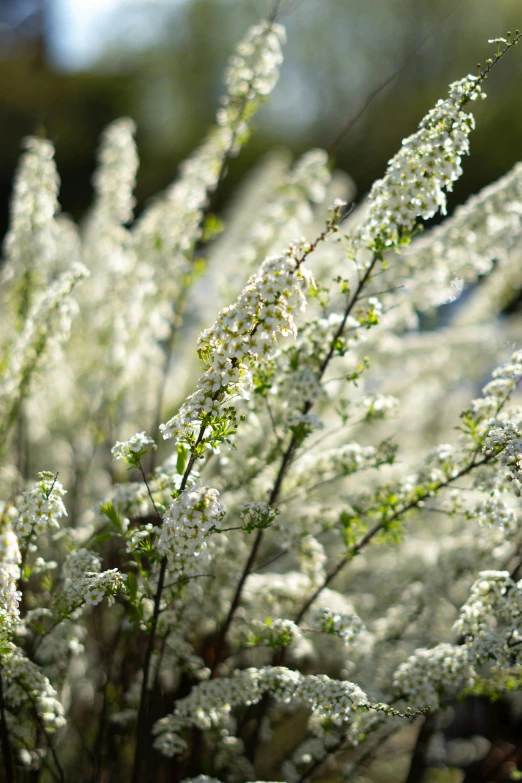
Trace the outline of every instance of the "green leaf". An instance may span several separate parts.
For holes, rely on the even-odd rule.
[[[176,468],[179,475],[183,475],[184,474],[188,458],[189,450],[183,443],[179,443],[177,447],[177,457]]]
[[[100,506],[101,511],[117,529],[120,533],[124,534],[124,529],[122,520],[120,516],[115,509],[112,501],[108,501],[110,502],[105,503]]]
[[[225,225],[215,214],[210,214],[206,219],[203,227],[202,236],[202,241],[207,242],[224,231]]]
[[[138,581],[134,573],[130,572],[127,575],[127,581],[126,579],[127,589],[128,595],[131,601],[131,602],[135,602],[137,597],[138,589]]]
[[[106,530],[105,530],[96,535],[91,541],[92,544],[94,544],[107,540],[111,538],[116,534],[110,531]]]

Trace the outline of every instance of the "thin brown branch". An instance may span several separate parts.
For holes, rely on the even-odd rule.
[[[462,0],[456,5],[452,4],[450,10],[440,18],[436,25],[429,32],[409,53],[401,65],[387,77],[382,81],[371,91],[358,111],[347,121],[327,148],[330,154],[334,154],[350,131],[352,130],[376,98],[407,68],[425,44],[463,4],[466,0]]]

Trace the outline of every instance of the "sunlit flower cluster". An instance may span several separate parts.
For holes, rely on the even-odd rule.
[[[517,426],[509,421],[500,426],[496,426],[491,429],[485,442],[484,447],[484,451],[492,451],[497,454],[500,462],[506,469],[508,482],[512,482],[512,487],[515,494],[519,497],[522,495],[522,436]]]
[[[220,398],[225,394],[242,393],[251,386],[249,368],[259,356],[268,358],[275,349],[277,332],[296,335],[294,313],[305,306],[304,290],[309,276],[301,267],[301,260],[308,247],[297,244],[289,248],[285,255],[270,257],[264,261],[258,273],[251,278],[235,304],[222,310],[213,326],[202,333],[199,340],[200,354],[207,362],[208,368],[199,380],[197,391],[186,400],[177,415],[161,426],[164,438],[193,439],[195,428],[201,425],[207,415],[218,415],[220,408]]]
[[[130,464],[136,465],[144,455],[157,448],[155,442],[143,432],[134,434],[129,440],[122,442],[119,441],[113,446],[111,451],[114,458],[122,460]]]
[[[209,559],[208,540],[213,531],[220,529],[221,520],[225,512],[224,506],[219,500],[219,491],[209,487],[196,487],[184,491],[174,500],[164,515],[158,545],[160,552],[168,558],[170,568],[173,572],[186,575],[194,573]]]
[[[311,618],[312,626],[325,633],[337,636],[341,638],[346,646],[351,646],[360,634],[365,628],[364,624],[355,612],[351,614],[344,614],[335,612],[325,608],[321,608],[313,611]]]
[[[390,162],[384,178],[373,184],[369,197],[368,216],[354,237],[354,248],[365,247],[373,248],[395,245],[402,236],[406,235],[415,228],[418,218],[429,219],[439,210],[446,212],[446,199],[444,191],[452,191],[453,182],[462,174],[461,156],[469,152],[468,135],[474,127],[474,117],[463,111],[463,106],[483,95],[478,77],[468,76],[451,85],[448,98],[439,101],[422,121],[417,132],[403,141],[401,150]]]
[[[132,219],[135,201],[133,193],[138,165],[138,156],[134,136],[136,130],[134,122],[128,118],[122,118],[110,124],[102,135],[100,148],[99,163],[93,182],[97,196],[97,205],[98,219],[107,224],[119,225],[128,223]]]
[[[472,587],[469,598],[460,611],[459,617],[455,625],[455,630],[464,637],[472,660],[477,664],[489,660],[508,669],[517,659],[518,645],[522,638],[522,585],[512,579],[507,571],[483,571]]]
[[[504,364],[493,371],[493,380],[488,383],[483,389],[483,397],[473,401],[471,409],[478,420],[483,420],[483,426],[487,427],[490,423],[491,417],[496,417],[498,413],[515,390],[522,377],[522,351],[515,351],[511,357],[511,361]]]
[[[4,502],[0,500],[0,641],[3,641],[3,636],[13,630],[19,619],[19,603],[22,597],[21,592],[16,588],[20,573],[19,565],[21,560],[17,537],[11,528],[12,522],[16,517],[16,508],[7,506]]]
[[[40,472],[38,476],[38,480],[31,489],[24,492],[18,507],[18,514],[14,523],[14,530],[20,538],[28,539],[34,535],[40,535],[49,529],[56,529],[60,527],[59,519],[67,514],[63,500],[66,492],[56,475],[49,472]]]
[[[278,79],[280,66],[283,59],[281,46],[286,40],[286,32],[282,26],[274,23],[267,22],[251,27],[242,41],[238,44],[235,54],[231,57],[225,76],[227,91],[222,108],[218,114],[218,123],[223,126],[233,126],[241,116],[246,103],[267,95],[272,91]],[[244,128],[237,128],[236,133],[244,133]]]
[[[271,507],[267,504],[258,502],[250,502],[240,505],[239,513],[243,529],[249,532],[256,529],[261,529],[268,528],[275,519],[278,514],[278,510]]]
[[[70,553],[66,558],[63,568],[63,572],[65,580],[63,594],[66,604],[70,609],[77,608],[85,603],[89,605],[98,605],[106,595],[110,599],[116,594],[124,591],[125,577],[116,568],[101,572],[101,560],[98,556],[82,547]]]
[[[51,142],[42,138],[28,137],[24,143],[26,150],[21,159],[15,180],[11,205],[11,217],[10,228],[5,238],[3,248],[7,266],[3,273],[7,277],[20,276],[22,272],[40,274],[55,260],[57,234],[54,222],[54,218],[59,209],[58,198],[59,179],[54,160],[54,149]]]
[[[513,532],[516,528],[519,517],[516,511],[504,501],[498,492],[485,498],[469,511],[470,518],[475,519],[481,526],[485,527],[495,525],[509,532]]]
[[[35,374],[43,366],[52,362],[56,357],[60,344],[66,341],[76,309],[75,303],[71,295],[78,282],[88,276],[87,268],[78,264],[57,278],[32,305],[24,324],[24,329],[12,348],[9,364],[0,381],[0,409],[2,417],[0,432],[3,434],[11,428],[22,401],[28,393]]]

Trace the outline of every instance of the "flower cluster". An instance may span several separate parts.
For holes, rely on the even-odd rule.
[[[517,523],[519,517],[516,511],[503,500],[499,492],[494,492],[488,497],[482,500],[469,510],[468,515],[471,519],[475,519],[481,527],[495,526],[499,527],[507,532],[512,532],[516,529]]]
[[[489,432],[484,445],[484,452],[490,452],[491,451],[498,455],[499,462],[507,469],[507,477],[508,481],[512,482],[513,491],[519,498],[522,494],[522,436],[517,426],[509,421],[492,428]]]
[[[459,617],[454,626],[455,630],[465,638],[471,660],[476,664],[489,660],[498,665],[508,667],[514,663],[517,650],[522,637],[522,582],[515,583],[507,571],[485,571],[480,573],[478,578],[471,588],[470,597],[460,610]]]
[[[0,500],[0,641],[3,641],[4,634],[9,633],[13,630],[19,619],[19,603],[21,599],[21,593],[17,588],[17,583],[20,573],[19,564],[21,560],[17,537],[11,528],[12,522],[16,517],[16,509],[7,505]]]
[[[143,431],[134,435],[126,441],[122,442],[118,441],[112,448],[111,453],[115,459],[120,459],[132,465],[138,465],[142,457],[146,454],[157,448],[155,442]]]
[[[276,619],[268,618],[263,622],[258,622],[254,623],[252,628],[247,635],[247,641],[249,645],[261,645],[269,647],[285,647],[295,643],[303,637],[300,628],[293,621],[286,619]]]
[[[483,422],[484,426],[491,427],[490,419],[497,416],[499,412],[509,399],[522,378],[522,351],[515,351],[511,357],[511,361],[506,363],[494,370],[493,374],[493,380],[482,389],[483,397],[473,401],[471,409],[476,419]]]
[[[136,130],[135,123],[129,118],[120,118],[109,125],[102,134],[99,162],[93,181],[96,194],[96,212],[104,224],[124,225],[132,219],[135,201],[133,193],[138,165],[138,156],[134,138]]]
[[[124,591],[126,577],[116,569],[112,569],[101,572],[101,560],[98,556],[84,548],[81,548],[68,554],[63,567],[63,573],[65,580],[62,599],[70,611],[84,604],[93,605],[99,604],[106,595],[110,600],[116,594]]]
[[[350,614],[340,613],[324,608],[320,608],[313,611],[311,617],[311,621],[312,627],[325,633],[337,636],[341,638],[347,647],[353,645],[360,633],[365,630],[365,626],[359,616],[354,612]]]
[[[175,573],[189,575],[195,573],[202,563],[207,561],[209,555],[208,538],[215,529],[219,530],[222,517],[226,512],[219,498],[219,491],[209,487],[196,487],[181,492],[164,514],[158,545],[159,552],[168,558],[170,569]]]
[[[32,714],[35,710],[47,733],[52,733],[65,724],[64,709],[58,698],[57,694],[47,678],[43,675],[38,666],[31,661],[14,645],[9,643],[2,653],[2,668],[3,694],[5,701],[12,711],[18,718],[22,708],[27,708]]]
[[[424,464],[417,475],[416,481],[423,483],[437,483],[455,477],[458,471],[459,463],[459,456],[457,451],[452,444],[441,444],[430,450]]]
[[[5,434],[12,426],[18,412],[21,402],[27,394],[34,375],[42,366],[45,359],[51,360],[59,345],[67,340],[75,307],[71,295],[78,282],[88,276],[88,271],[83,265],[77,264],[54,281],[30,309],[22,333],[12,349],[9,364],[0,380],[0,434]]]
[[[250,385],[249,368],[259,356],[268,358],[275,350],[277,332],[296,335],[294,312],[305,307],[304,291],[309,277],[301,268],[303,258],[311,248],[297,244],[290,247],[285,255],[270,257],[264,261],[258,273],[251,278],[235,304],[222,310],[213,326],[202,333],[199,342],[199,353],[209,367],[199,380],[197,391],[186,400],[177,415],[161,426],[164,438],[186,439],[190,443],[195,442],[195,428],[202,425],[209,415],[217,416],[224,394],[244,393],[243,384]]]
[[[156,739],[155,746],[165,755],[174,756],[186,749],[186,742],[180,734],[184,728],[195,726],[201,730],[222,724],[230,714],[231,710],[240,705],[257,704],[265,693],[272,695],[278,702],[295,707],[308,706],[315,716],[333,721],[340,724],[351,719],[353,715],[370,707],[365,693],[355,684],[345,681],[333,680],[325,675],[304,675],[299,672],[281,667],[265,667],[260,669],[248,669],[236,672],[232,678],[222,678],[201,683],[192,689],[190,695],[178,701],[175,712],[155,724]]]
[[[451,84],[448,98],[439,101],[422,121],[417,132],[404,140],[400,151],[391,159],[384,177],[373,184],[369,197],[368,216],[357,230],[353,239],[354,248],[367,247],[371,249],[396,245],[403,236],[411,234],[418,218],[429,219],[439,210],[445,213],[446,199],[444,191],[451,191],[453,182],[462,174],[461,156],[469,151],[468,135],[474,127],[474,117],[462,110],[468,102],[484,96],[478,77],[468,76]]]
[[[227,127],[233,126],[240,118],[244,120],[245,103],[254,101],[271,93],[278,79],[280,66],[283,60],[281,45],[285,43],[286,37],[285,29],[280,25],[268,22],[252,26],[237,47],[235,53],[230,59],[225,76],[227,95],[223,98],[222,105],[217,118],[220,125]],[[243,135],[246,129],[235,127],[236,134]]]
[[[10,229],[6,235],[3,248],[7,264],[3,274],[7,277],[20,274],[22,270],[40,273],[50,265],[55,259],[57,235],[53,218],[59,207],[57,198],[59,185],[59,179],[54,161],[54,149],[52,143],[45,139],[33,137],[28,137],[24,143],[26,151],[21,159],[15,180],[11,208]]]
[[[20,538],[29,539],[34,535],[40,535],[48,530],[60,528],[59,519],[67,514],[63,500],[66,491],[55,475],[47,471],[38,473],[38,480],[31,489],[24,492],[18,507],[18,515],[14,523],[14,530]]]
[[[279,514],[278,510],[265,503],[255,502],[251,502],[240,505],[239,514],[242,524],[242,528],[247,532],[251,532],[256,529],[263,529],[268,528]]]
[[[127,532],[126,539],[126,548],[127,552],[138,552],[145,547],[148,548],[148,545],[151,540],[155,530],[155,526],[151,523],[146,523],[146,524],[133,528]]]
[[[442,643],[431,649],[417,649],[414,654],[399,666],[394,677],[394,687],[403,698],[407,698],[410,706],[421,708],[427,706],[435,707],[439,705],[445,693],[455,693],[473,682],[473,672],[471,668],[468,647]]]

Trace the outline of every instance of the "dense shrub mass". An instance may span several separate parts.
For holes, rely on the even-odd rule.
[[[217,122],[170,188],[133,220],[133,191],[138,163],[132,120],[117,120],[102,135],[93,208],[80,229],[58,210],[58,177],[49,140],[28,138],[13,189],[11,224],[4,243],[0,379],[0,733],[5,781],[160,781],[361,780],[391,734],[404,734],[442,707],[479,694],[498,697],[519,688],[522,615],[520,500],[522,489],[522,414],[518,386],[522,377],[522,353],[511,340],[517,320],[496,318],[521,280],[522,169],[519,165],[421,237],[422,222],[445,210],[446,194],[460,175],[474,125],[470,104],[482,98],[485,76],[519,38],[496,40],[497,53],[477,75],[457,80],[407,139],[365,201],[352,209],[350,181],[332,168],[325,152],[312,149],[292,165],[278,152],[255,170],[221,221],[213,213],[214,195],[249,135],[253,116],[278,79],[285,30],[272,19],[250,29],[230,60]],[[440,305],[456,300],[464,289],[470,293],[443,328],[437,315]]]

